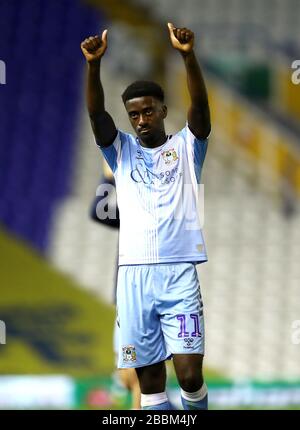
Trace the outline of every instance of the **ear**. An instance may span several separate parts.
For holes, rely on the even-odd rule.
[[[163,105],[162,108],[163,115],[163,119],[165,119],[167,116],[168,110],[166,105]]]

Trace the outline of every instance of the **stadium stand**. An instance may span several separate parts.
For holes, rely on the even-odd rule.
[[[76,141],[77,125],[82,83],[82,59],[78,50],[81,41],[91,30],[96,31],[101,20],[98,14],[79,2],[61,1],[32,1],[20,2],[13,0],[3,0],[0,5],[1,34],[0,43],[0,53],[7,65],[8,73],[7,84],[1,88],[0,99],[2,110],[0,121],[1,163],[0,168],[0,220],[10,231],[43,252],[47,246],[49,229],[55,204],[70,191],[72,174],[72,156]]]

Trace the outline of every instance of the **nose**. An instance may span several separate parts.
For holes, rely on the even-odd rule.
[[[139,119],[138,124],[141,128],[141,126],[145,126],[147,124],[147,120],[145,116],[142,114],[139,116]]]

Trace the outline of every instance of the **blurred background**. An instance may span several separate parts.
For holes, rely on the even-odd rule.
[[[107,107],[119,128],[131,132],[120,95],[131,81],[142,78],[157,80],[165,88],[170,112],[166,123],[169,134],[185,125],[188,98],[182,61],[170,46],[166,23],[189,27],[196,33],[196,49],[208,86],[213,128],[202,178],[205,188],[205,220],[204,231],[210,262],[199,267],[206,319],[206,348],[205,373],[210,392],[210,408],[300,408],[300,86],[292,82],[292,63],[300,58],[300,0],[256,0],[129,0],[0,0],[0,58],[1,62],[0,97],[0,303],[0,408],[109,408],[128,408],[130,398],[114,376],[114,357],[112,343],[114,315],[113,299],[117,233],[89,219],[89,209],[102,173],[102,158],[94,143],[85,106],[85,61],[80,49],[80,42],[108,27],[109,48],[101,65]],[[171,370],[168,388],[174,403],[179,402],[179,392]]]

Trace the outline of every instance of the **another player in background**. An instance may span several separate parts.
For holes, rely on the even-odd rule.
[[[164,124],[167,112],[162,88],[154,82],[140,81],[131,84],[121,96],[136,136],[117,130],[112,118],[105,109],[103,88],[100,79],[100,64],[107,47],[107,30],[103,31],[102,36],[89,37],[80,45],[88,63],[87,104],[95,139],[114,174],[116,182],[120,221],[119,266],[117,296],[118,317],[120,326],[119,368],[136,368],[141,390],[141,404],[143,409],[171,409],[166,392],[166,371],[165,360],[172,357],[181,392],[183,409],[207,409],[207,388],[202,376],[202,366],[204,351],[204,330],[203,307],[196,268],[196,264],[208,261],[197,209],[197,192],[211,127],[207,93],[201,71],[194,52],[194,33],[187,28],[176,28],[169,22],[169,34],[172,45],[181,55],[186,71],[191,102],[185,127],[172,136],[166,136]]]
[[[111,203],[114,205],[113,212],[117,215],[111,218],[98,215],[104,215],[98,213],[97,208],[99,203],[103,202],[103,200],[108,194],[107,186],[115,186],[114,178],[111,170],[104,160],[103,167],[103,176],[99,185],[103,187],[93,201],[90,210],[90,217],[97,222],[115,229],[120,229],[119,211],[116,202]],[[129,390],[132,396],[132,404],[131,408],[136,410],[140,408],[140,398],[141,396],[139,384],[135,369],[132,368],[128,369],[118,369],[117,378],[118,376],[123,386],[128,390]],[[115,325],[114,332],[114,351],[117,358],[118,354],[118,327]],[[117,279],[117,270],[115,276],[115,281],[114,302],[115,302]],[[108,208],[104,207],[104,211],[106,212]]]

